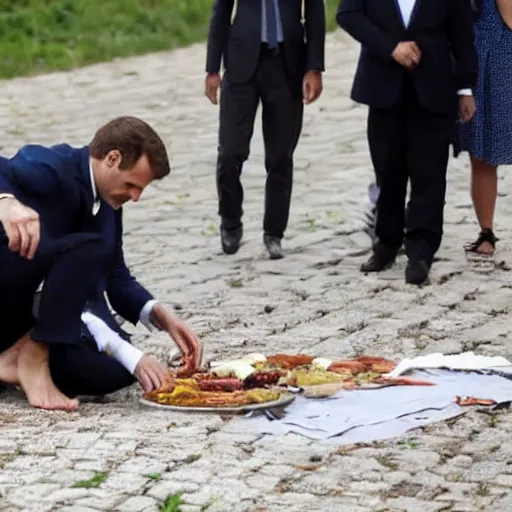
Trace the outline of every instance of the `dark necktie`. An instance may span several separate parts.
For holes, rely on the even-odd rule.
[[[270,48],[277,48],[277,27],[276,12],[274,2],[274,0],[265,0],[266,10],[266,24],[267,42]]]

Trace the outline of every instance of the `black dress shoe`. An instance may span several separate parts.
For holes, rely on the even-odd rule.
[[[429,276],[430,266],[426,260],[409,260],[409,261],[405,270],[405,282],[408,284],[420,285],[426,282]]]
[[[276,237],[268,235],[264,235],[264,244],[269,254],[271,259],[280,259],[284,257],[281,245],[281,240]]]
[[[373,253],[371,257],[364,263],[360,267],[361,272],[380,272],[392,266],[395,260],[396,256],[384,256],[377,253]]]
[[[235,254],[238,250],[240,246],[240,242],[243,236],[243,227],[237,227],[239,228],[229,229],[221,228],[221,242],[222,248],[224,253],[229,254]]]

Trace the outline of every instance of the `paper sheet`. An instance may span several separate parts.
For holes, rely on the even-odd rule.
[[[313,439],[329,439],[339,444],[350,444],[358,442],[368,442],[400,436],[408,430],[456,416],[468,408],[458,406],[455,402],[456,396],[473,396],[479,398],[491,399],[499,403],[512,401],[512,380],[498,376],[440,370],[414,372],[414,377],[435,382],[436,386],[400,386],[369,390],[344,391],[334,397],[323,399],[309,399],[298,396],[292,404],[286,408],[283,418],[272,420],[265,416],[257,416],[237,419],[236,422],[244,422],[244,429],[254,432],[278,435],[294,432]]]
[[[388,374],[389,377],[397,377],[413,369],[426,369],[443,368],[455,370],[481,370],[512,367],[512,363],[505,358],[500,356],[487,356],[477,355],[470,351],[464,353],[449,355],[445,355],[441,353],[435,353],[424,356],[419,356],[411,359],[407,358],[399,362],[395,369]]]

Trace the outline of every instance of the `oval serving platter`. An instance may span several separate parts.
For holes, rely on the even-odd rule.
[[[248,412],[276,408],[281,408],[290,404],[296,397],[290,393],[284,393],[279,399],[274,401],[255,404],[251,404],[229,407],[191,407],[170,405],[162,404],[142,398],[139,400],[142,405],[159,409],[164,410],[183,412],[216,413],[221,413],[242,414]]]

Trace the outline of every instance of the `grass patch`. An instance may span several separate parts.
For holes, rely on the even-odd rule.
[[[54,0],[0,0],[0,79],[58,70],[64,70],[123,57],[167,50],[206,40],[212,7],[212,0]],[[331,31],[336,25],[335,16],[338,0],[326,0],[326,18],[328,27]]]
[[[71,486],[74,488],[95,488],[99,487],[102,483],[106,481],[108,474],[107,472],[103,472],[99,473],[96,473],[95,476],[88,480],[84,480],[78,481]]]
[[[166,499],[159,507],[159,512],[181,512],[181,505],[185,505],[187,503],[182,500],[180,492],[179,493],[168,496]]]
[[[161,478],[161,474],[157,473],[149,473],[143,475],[144,477],[155,481],[159,481]]]

